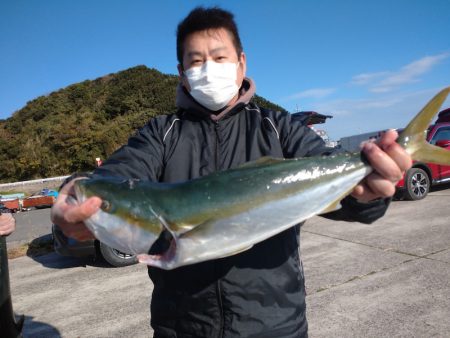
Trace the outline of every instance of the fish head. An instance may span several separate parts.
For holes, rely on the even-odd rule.
[[[124,198],[124,186],[129,185],[128,180],[114,177],[94,177],[90,178],[82,179],[76,181],[74,187],[77,200],[81,203],[91,197],[99,197],[102,201],[101,209],[109,214],[113,214],[118,212],[129,204],[126,198]]]
[[[100,209],[93,215],[85,221],[86,226],[90,229],[98,240],[107,245],[128,254],[138,254],[148,252],[163,230],[163,227],[160,222],[150,210],[151,206],[145,204],[148,199],[144,198],[142,189],[136,188],[140,181],[113,177],[92,177],[92,178],[77,180],[74,185],[75,193],[77,200],[81,203],[93,196],[99,197],[102,201]]]

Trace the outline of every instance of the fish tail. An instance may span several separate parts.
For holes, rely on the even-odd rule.
[[[401,145],[402,145],[415,161],[419,161],[443,164],[450,164],[450,151],[433,145],[429,144],[426,139],[427,130],[433,119],[446,99],[450,92],[450,86],[442,90],[430,100],[408,125],[402,132],[397,141]]]

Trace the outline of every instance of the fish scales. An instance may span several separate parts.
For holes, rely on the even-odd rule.
[[[154,211],[166,219],[171,231],[177,233],[182,233],[211,219],[226,218],[232,215],[242,213],[266,203],[309,189],[319,179],[325,180],[332,176],[336,176],[363,166],[359,154],[352,158],[348,155],[335,156],[331,158],[297,159],[288,160],[272,159],[264,159],[261,163],[257,161],[254,165],[230,170],[190,181],[172,185],[167,189],[157,189],[158,184],[151,189],[155,204]]]

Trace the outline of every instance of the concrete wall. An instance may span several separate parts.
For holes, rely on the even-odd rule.
[[[57,177],[41,179],[26,181],[10,183],[0,184],[0,192],[8,192],[12,191],[17,192],[22,192],[28,194],[34,193],[39,191],[45,188],[52,189],[57,189],[61,184],[63,180],[69,176],[61,176]]]

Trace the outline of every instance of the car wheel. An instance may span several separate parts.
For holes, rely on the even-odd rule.
[[[105,244],[100,242],[99,245],[100,252],[106,262],[107,262],[113,266],[117,267],[121,267],[131,265],[137,263],[137,259],[136,255],[127,254],[115,249],[110,247]]]
[[[430,180],[428,175],[423,169],[417,168],[411,168],[407,173],[406,177],[406,181],[405,198],[409,200],[418,200],[422,199],[426,197],[429,191],[430,187]]]

